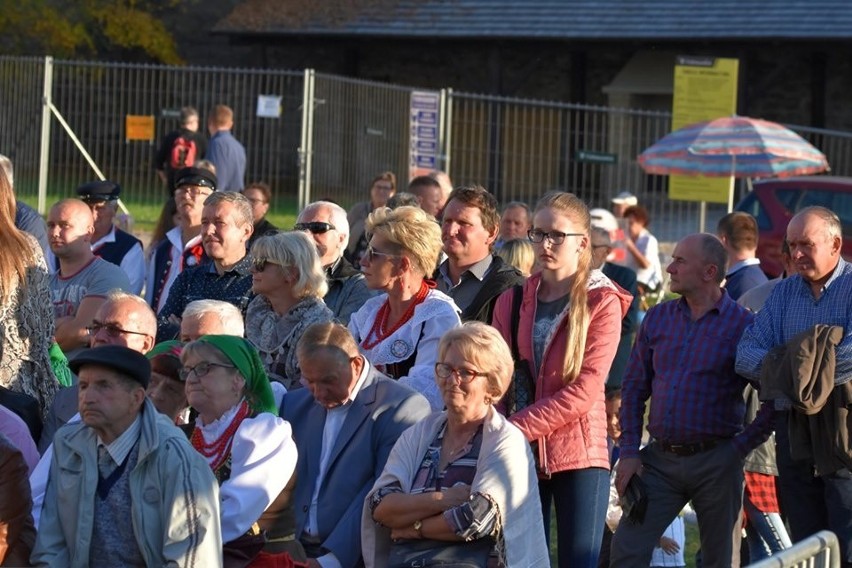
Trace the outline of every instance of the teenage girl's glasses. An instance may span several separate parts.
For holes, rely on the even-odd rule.
[[[528,237],[531,242],[535,243],[539,243],[543,242],[545,238],[553,245],[559,245],[563,243],[566,237],[582,237],[587,235],[580,233],[566,233],[558,231],[554,231],[546,232],[539,229],[533,229],[528,231]]]

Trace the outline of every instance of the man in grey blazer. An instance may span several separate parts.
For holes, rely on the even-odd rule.
[[[309,326],[298,343],[297,354],[305,388],[291,391],[284,396],[280,415],[291,424],[299,453],[292,503],[296,519],[296,533],[306,550],[311,566],[337,566],[351,568],[361,564],[360,520],[364,498],[383,468],[391,449],[403,431],[430,413],[430,405],[423,396],[377,372],[359,352],[357,345],[346,327],[333,323],[319,323]]]

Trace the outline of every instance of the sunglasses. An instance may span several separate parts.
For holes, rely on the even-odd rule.
[[[232,369],[236,368],[235,366],[210,362],[203,362],[193,367],[183,367],[178,372],[179,376],[183,381],[187,381],[190,375],[194,373],[196,378],[200,378],[209,374],[213,367],[219,367]]]
[[[280,264],[275,261],[265,258],[253,258],[251,262],[251,267],[254,272],[263,272],[268,264],[275,264],[280,266]]]
[[[323,234],[332,230],[336,230],[335,226],[326,222],[308,222],[304,223],[296,223],[293,230],[300,231],[308,231],[314,234]]]
[[[374,249],[372,245],[368,245],[365,251],[364,256],[372,263],[375,259],[376,256],[382,256],[390,258],[395,258],[401,256],[388,253],[381,252]]]
[[[92,336],[97,335],[102,330],[106,331],[107,335],[112,338],[116,338],[124,334],[138,335],[147,336],[147,333],[135,331],[126,330],[113,323],[105,323],[93,320],[91,325],[86,327],[87,332]]]

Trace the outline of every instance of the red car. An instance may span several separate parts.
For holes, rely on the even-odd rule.
[[[786,233],[787,224],[795,213],[808,206],[819,205],[830,209],[839,216],[843,229],[843,239],[842,252],[844,258],[852,259],[852,177],[820,176],[803,176],[783,179],[764,180],[755,182],[753,191],[736,205],[736,210],[747,212],[756,218],[759,230],[759,240],[757,254],[764,272],[772,278],[782,273],[781,257],[781,245]]]

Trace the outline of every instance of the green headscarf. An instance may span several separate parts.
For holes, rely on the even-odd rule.
[[[219,349],[236,367],[245,379],[248,393],[247,400],[252,411],[256,413],[267,412],[277,415],[278,411],[268,377],[256,349],[244,338],[226,335],[206,335],[199,338],[198,341],[209,344]]]

